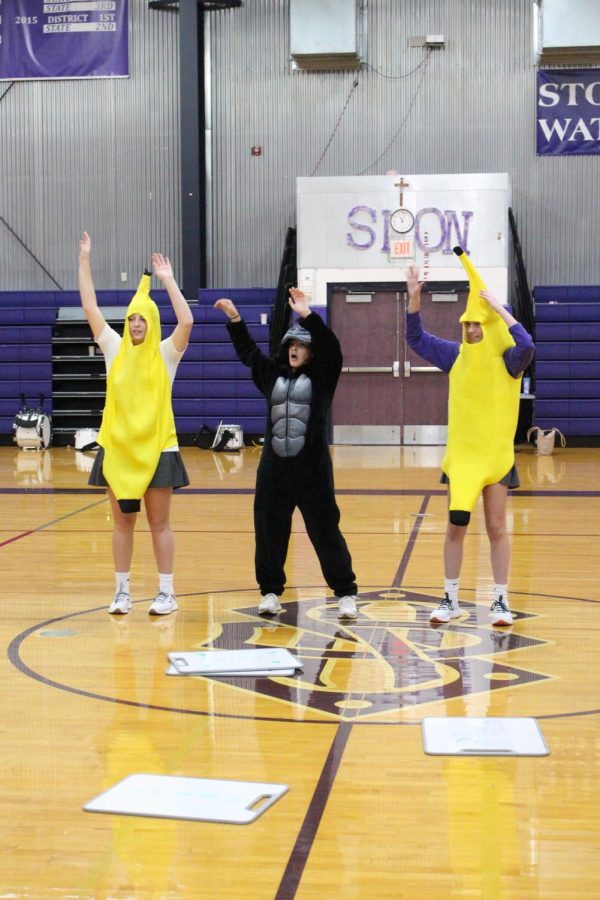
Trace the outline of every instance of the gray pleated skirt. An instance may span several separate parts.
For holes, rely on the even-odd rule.
[[[521,486],[517,468],[515,463],[511,469],[498,483],[508,486],[509,489],[515,489]],[[443,471],[440,477],[440,483],[449,484],[449,480]]]
[[[187,486],[190,482],[183,460],[179,451],[168,451],[161,453],[157,467],[148,488],[165,488],[170,487],[174,489]],[[101,446],[97,453],[88,481],[88,485],[108,487],[108,483],[104,477],[102,470],[104,455],[104,450]]]

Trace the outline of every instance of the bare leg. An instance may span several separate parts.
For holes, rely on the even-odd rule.
[[[126,514],[122,512],[112,491],[109,487],[107,490],[112,509],[113,523],[112,548],[115,572],[130,572],[132,557],[134,532],[137,518],[137,514],[133,513]]]
[[[174,542],[172,530],[170,524],[170,511],[172,488],[149,488],[144,496],[144,502],[148,521],[151,532],[154,554],[159,573],[164,574],[172,574],[174,559]]]
[[[506,507],[508,492],[508,486],[497,483],[483,488],[483,500],[486,530],[489,539],[492,571],[496,584],[506,584],[508,580],[510,557],[510,545],[506,525]]]
[[[448,522],[446,532],[444,544],[444,574],[446,579],[459,579],[463,557],[464,540],[467,531],[467,527],[454,525]]]
[[[453,618],[460,617],[461,613],[458,603],[457,591],[463,556],[464,540],[468,527],[455,525],[448,520],[444,544],[444,598],[437,609],[433,610],[430,616],[430,620],[434,625],[447,623]]]

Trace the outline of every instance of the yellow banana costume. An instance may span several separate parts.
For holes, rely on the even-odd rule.
[[[465,312],[459,322],[480,322],[484,338],[476,344],[467,343],[464,336],[458,356],[449,374],[448,441],[441,468],[449,480],[449,500],[450,520],[456,524],[466,524],[483,488],[500,481],[508,474],[514,464],[514,437],[518,421],[520,381],[508,372],[503,357],[504,352],[515,343],[505,322],[480,295],[480,290],[486,290],[485,284],[466,254],[458,247],[454,249],[468,275],[470,288]]]
[[[162,451],[177,444],[177,439],[171,400],[171,386],[166,366],[159,349],[161,338],[161,326],[158,308],[150,296],[150,275],[146,273],[140,281],[138,288],[127,309],[122,341],[107,378],[107,395],[98,442],[104,449],[103,473],[123,512],[135,512],[139,510],[141,500],[154,474]],[[137,346],[132,343],[128,325],[129,316],[137,313],[143,317],[148,325],[145,340]]]

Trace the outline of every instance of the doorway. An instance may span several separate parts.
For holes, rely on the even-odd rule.
[[[444,444],[446,440],[448,381],[447,375],[417,356],[406,344],[405,319],[407,299],[405,282],[388,286],[371,285],[363,291],[354,285],[331,287],[329,291],[329,321],[341,344],[344,357],[343,367],[332,408],[333,444]],[[422,291],[421,315],[425,329],[449,340],[461,340],[461,327],[458,321],[466,306],[468,283],[445,283],[425,284]]]

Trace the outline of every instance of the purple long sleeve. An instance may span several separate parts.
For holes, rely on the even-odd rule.
[[[421,314],[417,312],[407,314],[406,319],[407,325],[406,336],[409,346],[422,357],[445,372],[449,372],[458,355],[460,347],[458,342],[449,341],[438,337],[425,331],[422,326]]]
[[[442,339],[423,330],[420,313],[406,313],[407,328],[406,333],[407,341],[411,348],[426,360],[444,371],[449,372],[457,358],[460,347],[460,343]],[[508,349],[503,356],[507,370],[515,378],[519,377],[525,370],[532,360],[534,353],[534,344],[532,338],[520,323],[516,323],[508,329],[515,342],[515,346]]]
[[[515,341],[515,346],[510,348],[505,352],[503,357],[508,371],[515,378],[520,377],[529,365],[533,358],[535,350],[534,342],[529,334],[519,322],[509,328],[510,333]]]

